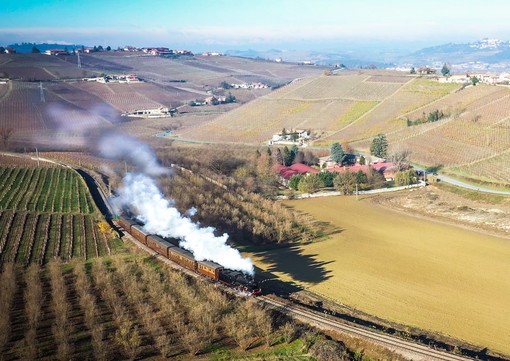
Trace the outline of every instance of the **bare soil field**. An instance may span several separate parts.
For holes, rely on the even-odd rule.
[[[328,223],[338,231],[326,239],[302,246],[295,250],[301,257],[309,258],[314,267],[307,267],[307,272],[303,272],[302,266],[291,261],[289,251],[275,250],[252,254],[257,266],[302,286],[307,290],[338,303],[382,319],[459,339],[481,348],[486,347],[493,351],[510,354],[510,336],[506,330],[510,320],[507,304],[510,297],[510,281],[501,275],[509,274],[510,240],[478,232],[494,223],[494,233],[506,234],[506,229],[500,229],[501,221],[508,218],[508,204],[506,199],[500,206],[477,207],[456,195],[433,188],[421,191],[403,192],[398,195],[369,197],[356,201],[355,197],[329,197],[285,202],[289,206],[311,215],[320,221]],[[493,214],[492,221],[481,219],[488,214]],[[466,227],[456,227],[451,223],[461,223]],[[408,215],[417,212],[420,218]]]

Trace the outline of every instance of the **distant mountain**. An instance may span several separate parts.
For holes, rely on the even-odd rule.
[[[486,38],[475,42],[461,44],[451,43],[429,47],[410,53],[401,49],[393,50],[388,47],[381,46],[361,47],[354,49],[346,49],[339,46],[338,51],[318,51],[270,49],[265,51],[255,50],[228,50],[224,52],[228,55],[271,60],[280,60],[284,62],[290,62],[303,63],[326,66],[333,66],[343,64],[349,68],[372,67],[383,68],[431,66],[437,68],[441,68],[443,64],[448,63],[455,71],[485,70],[498,72],[510,71],[510,42],[497,39]]]
[[[427,65],[439,66],[439,64],[448,63],[455,67],[465,69],[477,69],[484,68],[488,70],[499,70],[510,69],[510,42],[497,39],[490,39],[486,38],[473,43],[457,44],[451,43],[425,48],[410,54],[400,59],[400,64],[409,64],[414,66]]]
[[[342,64],[350,68],[356,68],[373,66],[380,68],[392,67],[396,65],[386,57],[382,57],[373,55],[369,52],[351,51],[319,51],[297,50],[286,50],[272,49],[263,51],[251,50],[226,50],[224,53],[231,56],[237,56],[274,61],[276,60],[285,62],[302,63],[323,66],[333,66]]]
[[[80,48],[84,45],[72,44],[74,45],[58,44],[52,44],[44,43],[40,44],[36,43],[22,43],[20,44],[16,43],[7,46],[7,47],[16,49],[16,53],[31,53],[33,46],[40,50],[41,54],[47,50],[52,49],[62,49],[62,50],[66,49],[70,51],[74,48]]]

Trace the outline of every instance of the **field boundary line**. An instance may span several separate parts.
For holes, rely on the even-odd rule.
[[[374,106],[368,111],[364,113],[360,116],[345,126],[338,130],[328,135],[328,139],[329,138],[341,132],[355,124],[357,124],[360,120],[364,118],[368,115],[375,111],[378,107],[382,106],[386,101],[394,96],[403,89],[404,85],[400,87],[391,94],[387,96],[381,100]],[[359,99],[356,101],[360,101]]]

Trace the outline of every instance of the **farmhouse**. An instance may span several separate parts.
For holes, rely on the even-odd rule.
[[[174,109],[170,109],[167,107],[159,107],[161,108],[149,109],[141,109],[133,111],[134,112],[123,113],[122,116],[131,117],[154,118],[171,117],[172,115],[175,111]]]
[[[110,75],[106,75],[101,77],[89,78],[85,78],[82,80],[87,81],[94,81],[105,84],[106,83],[139,83],[143,81],[141,80],[140,80],[136,74],[112,74]]]
[[[303,144],[305,140],[310,139],[311,133],[309,130],[303,130],[298,129],[294,130],[287,131],[283,130],[281,133],[273,134],[272,138],[269,142],[270,145],[276,143],[298,143]]]
[[[270,87],[266,84],[259,82],[254,82],[250,83],[234,83],[230,84],[231,87],[235,89],[263,89],[268,88]]]
[[[308,166],[304,164],[297,163],[290,166],[284,166],[279,164],[274,166],[274,170],[279,173],[280,177],[286,182],[293,176],[298,174],[305,175],[311,173],[319,173],[320,171],[314,168]]]
[[[44,54],[48,55],[52,55],[56,56],[61,55],[67,55],[68,53],[69,52],[63,49],[49,49],[45,51]]]
[[[225,54],[218,52],[204,52],[203,51],[202,56],[222,56]]]

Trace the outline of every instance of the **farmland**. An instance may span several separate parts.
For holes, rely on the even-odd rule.
[[[97,226],[101,218],[84,182],[75,171],[60,166],[43,164],[42,168],[35,163],[31,167],[21,159],[18,163],[22,162],[26,168],[7,166],[0,167],[0,182],[2,186],[0,193],[0,264],[12,262],[27,265],[31,263],[45,264],[56,256],[66,261],[76,257],[86,259],[112,253],[112,234],[106,232],[108,228],[102,230]],[[6,156],[5,160],[12,165],[13,161]]]
[[[219,117],[214,121],[205,123],[201,126],[179,133],[182,137],[203,140],[211,134],[215,135],[216,141],[256,143],[267,141],[275,133],[284,127],[288,129],[311,129],[319,138],[316,145],[331,143],[335,141],[367,139],[377,133],[386,130],[405,128],[405,122],[395,120],[402,114],[418,108],[447,94],[455,88],[449,84],[445,85],[428,80],[411,77],[405,77],[395,72],[367,72],[349,72],[338,75],[301,79],[249,103],[242,107]],[[300,113],[293,111],[296,103],[302,104]],[[251,131],[254,126],[259,126],[260,132]]]
[[[169,268],[156,269],[153,261],[139,255],[117,256],[107,259],[100,258],[88,263],[78,259],[66,265],[54,259],[44,268],[32,263],[26,271],[9,263],[0,273],[2,315],[0,319],[0,350],[3,360],[65,360],[74,359],[115,360],[140,359],[193,359],[196,354],[212,356],[220,350],[241,357],[269,357],[280,354],[287,359],[308,360],[308,347],[300,340],[282,336],[283,332],[272,326],[270,314],[249,300],[233,300],[218,291],[213,285],[188,278],[180,272]],[[319,336],[310,334],[318,344],[322,340]],[[257,349],[245,351],[253,346]],[[265,345],[276,345],[271,348]]]
[[[287,205],[308,214],[341,230],[327,239],[299,247],[301,257],[310,257],[319,269],[308,272],[319,273],[328,277],[315,277],[300,270],[301,265],[287,263],[284,250],[269,251],[252,254],[258,266],[264,269],[270,269],[283,278],[300,284],[307,289],[334,301],[380,318],[441,334],[455,337],[467,342],[504,353],[510,353],[510,339],[505,327],[510,323],[507,301],[510,297],[510,281],[501,275],[510,273],[510,267],[507,261],[510,255],[510,245],[508,240],[481,234],[392,212],[374,205],[369,198],[357,202],[355,198],[330,197],[295,201],[287,201]]]
[[[508,88],[484,85],[461,88],[458,84],[441,83],[433,79],[405,76],[400,73],[384,71],[361,71],[356,73],[348,72],[337,75],[301,79],[212,120],[193,127],[176,131],[177,136],[186,139],[231,143],[263,144],[283,128],[290,129],[311,129],[316,138],[310,145],[328,148],[333,142],[348,142],[356,151],[368,152],[373,137],[380,133],[386,134],[390,145],[389,150],[407,149],[411,151],[410,160],[423,165],[440,165],[447,171],[451,167],[452,171],[473,179],[487,179],[496,184],[508,185],[509,173],[503,169],[494,169],[487,160],[498,159],[510,146],[509,116],[510,112],[510,92]],[[435,110],[442,110],[447,116],[439,122],[408,126],[406,121],[418,119]]]

